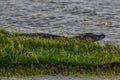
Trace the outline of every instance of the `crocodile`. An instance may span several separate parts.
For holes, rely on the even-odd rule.
[[[103,34],[99,34],[87,33],[83,33],[79,34],[75,36],[72,37],[74,38],[85,39],[83,40],[87,39],[91,39],[93,41],[98,41],[104,38],[105,38],[105,34],[101,33]],[[64,37],[66,36],[54,35],[56,34],[43,33],[23,33],[18,35],[33,37],[36,36],[38,36],[46,38],[55,38]],[[67,36],[67,38],[68,38],[68,37]]]
[[[7,31],[1,30],[0,29],[0,33],[9,35],[10,36],[21,36],[34,37],[38,36],[46,38],[55,38],[64,37],[66,36],[54,35],[56,34],[42,33],[12,33]],[[86,39],[90,38],[92,41],[97,41],[102,39],[105,38],[105,34],[101,33],[103,34],[99,34],[87,33],[82,33],[80,34],[79,34],[73,37],[73,38]],[[66,38],[68,38],[67,36]]]

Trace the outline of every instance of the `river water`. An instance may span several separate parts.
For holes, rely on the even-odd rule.
[[[116,45],[120,45],[120,0],[0,0],[0,25],[4,28],[8,30],[18,31],[28,33],[39,32],[55,34],[60,35],[74,36],[79,34],[82,33],[88,33],[88,32],[96,34],[102,34],[102,33],[106,35],[106,37],[99,42],[108,42],[112,43]],[[69,80],[67,79],[74,80],[83,80],[83,78],[64,77],[64,79],[62,80]],[[52,80],[60,80],[61,78],[61,76],[52,76],[53,77]],[[50,79],[47,78],[41,79],[40,80],[50,80],[51,78],[49,75]],[[110,25],[106,25],[107,23],[104,24],[104,22],[108,22],[107,21],[111,23]],[[84,78],[84,80],[93,80],[90,78]],[[39,80],[38,77],[36,77],[36,80]],[[97,80],[101,80],[98,78],[97,76]],[[56,77],[60,78],[58,79],[56,79]],[[2,80],[6,80],[5,78]],[[107,80],[109,79],[105,79],[103,80]],[[117,80],[116,78],[113,79]],[[14,79],[9,79],[12,80]]]
[[[105,77],[101,76],[103,77],[98,76],[90,77],[91,76],[79,77],[67,76],[59,75],[55,76],[57,75],[45,75],[43,76],[36,76],[30,77],[32,76],[26,77],[8,77],[10,78],[6,77],[5,77],[0,80],[119,80],[120,78],[119,76],[109,77]]]
[[[96,34],[102,34],[102,33],[106,35],[106,37],[102,40],[99,42],[110,42],[115,44],[120,45],[120,0],[0,0],[0,25],[2,25],[5,29],[10,30],[16,30],[21,32],[25,32],[29,33],[34,32],[41,32],[54,34],[61,35],[73,36],[77,35],[81,33],[86,33],[88,32]],[[107,21],[111,22],[111,25],[107,26],[103,25],[104,21],[105,22]]]

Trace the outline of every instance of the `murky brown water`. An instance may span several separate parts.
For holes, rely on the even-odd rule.
[[[66,33],[66,35],[76,35],[80,33],[84,33],[89,32],[97,34],[99,34],[103,33],[107,36],[100,42],[110,42],[120,45],[120,0],[0,0],[0,25],[1,25],[5,26],[3,27],[9,30],[15,30],[25,32],[29,32],[27,33],[34,32],[42,32],[46,33],[57,34],[59,35],[63,33]],[[112,23],[111,25],[107,27],[104,25],[98,25],[106,21],[108,21]]]

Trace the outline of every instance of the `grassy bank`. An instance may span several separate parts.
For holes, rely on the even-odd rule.
[[[62,37],[58,38],[45,38],[38,36],[34,37],[18,36],[15,35],[19,33],[10,33],[4,30],[0,30],[0,75],[23,75],[46,74],[58,74],[60,73],[68,75],[67,74],[77,75],[82,73],[83,74],[104,74],[102,75],[109,74],[119,74],[120,72],[120,67],[119,69],[120,63],[120,48],[110,45],[101,46],[98,44],[91,42],[93,41],[87,40],[82,40],[74,38],[66,38]]]

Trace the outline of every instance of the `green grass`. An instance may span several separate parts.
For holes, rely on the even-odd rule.
[[[120,73],[120,69],[118,65],[120,62],[120,48],[116,47],[112,45],[108,44],[104,46],[101,46],[97,43],[95,43],[89,40],[82,40],[74,38],[66,38],[62,37],[54,39],[52,38],[44,38],[37,36],[39,37],[32,37],[20,36],[16,36],[16,34],[21,34],[19,33],[15,33],[11,32],[11,33],[4,30],[0,30],[0,75],[18,75],[16,74],[23,75],[28,75],[33,74],[31,75],[38,74],[59,74],[59,73],[68,75],[69,74],[75,75],[84,74],[109,74],[118,74]],[[115,65],[109,65],[112,63],[118,63]],[[25,71],[24,73],[22,72]]]

